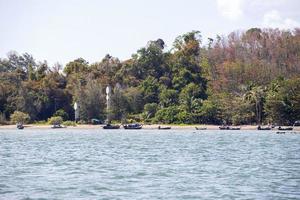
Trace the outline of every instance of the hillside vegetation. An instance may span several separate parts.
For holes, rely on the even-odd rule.
[[[266,123],[291,124],[296,120],[300,120],[300,29],[289,31],[274,29],[260,29],[254,28],[240,33],[234,32],[225,37],[209,38],[209,43],[205,47],[201,43],[201,36],[199,31],[193,31],[177,37],[172,46],[171,50],[165,50],[165,42],[161,39],[148,42],[146,46],[138,50],[128,60],[122,61],[110,55],[106,55],[100,62],[90,63],[81,57],[68,63],[63,67],[59,64],[50,67],[46,62],[37,62],[28,52],[21,55],[11,51],[6,58],[0,59],[0,122],[5,123],[15,111],[21,111],[29,114],[31,121],[37,121],[46,120],[52,116],[60,116],[65,120],[74,120],[73,103],[77,102],[80,107],[79,116],[83,122],[89,122],[94,118],[104,120],[109,113],[112,120],[123,121],[133,120],[152,123],[156,122],[163,123],[251,124]],[[107,114],[106,108],[105,89],[107,85],[111,85],[113,90],[111,109]]]

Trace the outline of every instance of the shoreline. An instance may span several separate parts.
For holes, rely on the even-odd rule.
[[[172,125],[152,124],[150,125],[143,125],[143,129],[150,130],[157,130],[158,126],[165,127],[171,127],[171,130],[195,130],[195,127],[202,128],[206,127],[206,130],[219,130],[219,125]],[[91,125],[87,124],[87,125],[68,126],[65,128],[70,129],[101,129],[103,128],[101,127],[105,125]],[[25,129],[51,129],[51,125],[43,125],[27,124],[29,125],[24,125]],[[257,130],[257,125],[242,125],[240,126],[231,126],[234,127],[240,127],[242,131],[243,130]],[[16,125],[0,125],[0,129],[16,129]],[[300,127],[294,127],[294,131],[300,131]],[[275,131],[278,131],[278,127],[277,127],[271,130]],[[123,129],[122,127],[119,129]]]

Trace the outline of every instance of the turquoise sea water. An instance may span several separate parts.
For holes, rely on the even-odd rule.
[[[278,135],[271,131],[209,131],[175,130],[104,130],[100,129],[84,130],[77,129],[43,130],[28,129],[20,130],[8,130],[0,129],[0,199],[129,199],[242,199],[300,199],[300,134],[294,134]]]

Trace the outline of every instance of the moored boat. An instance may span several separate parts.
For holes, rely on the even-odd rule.
[[[17,129],[24,129],[24,128],[23,124],[19,123],[17,125]]]
[[[66,128],[66,127],[59,124],[55,124],[50,128],[55,129],[62,128]]]
[[[283,127],[279,126],[278,129],[279,130],[285,131],[288,130],[293,130],[293,127]]]
[[[264,127],[261,127],[260,124],[257,128],[257,130],[271,130],[272,128],[268,126]]]
[[[103,126],[103,129],[118,129],[121,127],[119,125],[105,124],[107,125]]]
[[[224,126],[220,126],[219,129],[222,130],[240,130],[241,128],[240,127],[236,127],[226,126],[222,125]]]
[[[229,130],[229,126],[228,126],[223,125],[218,128],[221,130]]]
[[[167,130],[172,128],[170,127],[164,127],[158,126],[158,129],[161,130]]]
[[[207,128],[205,127],[195,127],[196,130],[207,130]]]
[[[142,129],[142,125],[135,123],[137,124],[129,124],[123,125],[124,129]]]

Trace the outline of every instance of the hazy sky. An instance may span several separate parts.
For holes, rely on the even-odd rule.
[[[5,57],[9,51],[14,50],[20,53],[28,52],[33,55],[36,60],[48,60],[50,65],[56,62],[65,63],[79,57],[86,59],[91,63],[102,59],[108,53],[123,60],[129,58],[138,49],[146,45],[147,41],[162,38],[170,49],[176,36],[194,30],[201,31],[203,38],[214,37],[218,34],[226,34],[235,30],[245,30],[252,27],[275,27],[289,29],[300,26],[300,0],[294,0],[118,0],[9,0],[0,0],[0,57]]]

